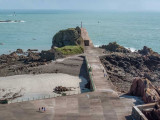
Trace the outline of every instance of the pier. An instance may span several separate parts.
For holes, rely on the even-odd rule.
[[[133,99],[129,97],[123,96],[119,97],[118,93],[115,89],[115,88],[109,80],[108,75],[104,76],[106,73],[105,69],[101,63],[99,59],[99,56],[103,55],[103,53],[101,49],[95,48],[90,38],[86,29],[82,28],[81,29],[81,35],[84,40],[86,40],[85,51],[84,55],[85,54],[87,62],[88,62],[88,66],[92,68],[92,71],[90,75],[91,79],[91,84],[93,91],[91,92],[76,95],[68,96],[64,96],[55,98],[39,100],[17,103],[6,105],[0,105],[0,120],[55,120],[132,120],[131,117],[132,106],[136,104],[136,99]],[[45,106],[46,110],[45,112],[40,113],[37,109],[41,106]]]

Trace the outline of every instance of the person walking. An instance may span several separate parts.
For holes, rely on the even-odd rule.
[[[39,110],[40,112],[40,107]]]
[[[43,111],[43,106],[42,109]]]
[[[46,111],[45,107],[44,106],[44,111]]]

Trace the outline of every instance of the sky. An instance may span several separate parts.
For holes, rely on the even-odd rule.
[[[93,10],[97,11],[101,10],[112,11],[160,11],[160,0],[0,0],[0,9],[53,9],[62,10],[66,9],[73,10]]]

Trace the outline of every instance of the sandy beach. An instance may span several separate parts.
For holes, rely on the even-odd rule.
[[[45,97],[51,97],[56,96],[56,93],[53,92],[53,90],[56,86],[71,87],[72,91],[68,91],[68,94],[77,94],[85,91],[85,85],[87,82],[87,80],[83,77],[74,76],[60,73],[56,74],[56,73],[49,74],[45,73],[47,74],[31,75],[19,75],[4,77],[0,77],[0,98],[6,94],[10,93],[10,95],[11,95],[20,91],[21,89],[21,94],[24,96],[17,98],[19,99],[17,100],[22,100],[25,101],[29,99],[39,99]],[[15,101],[16,101],[17,99],[12,100]]]

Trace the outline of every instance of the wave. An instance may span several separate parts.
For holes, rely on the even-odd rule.
[[[135,52],[138,51],[134,48],[130,47],[124,47],[127,49],[133,51],[131,52]]]
[[[23,22],[27,22],[22,20],[19,22],[25,23]]]
[[[93,45],[96,47],[100,47],[100,45]]]
[[[23,23],[27,21],[19,20],[11,20],[9,21],[0,21],[0,23]]]

